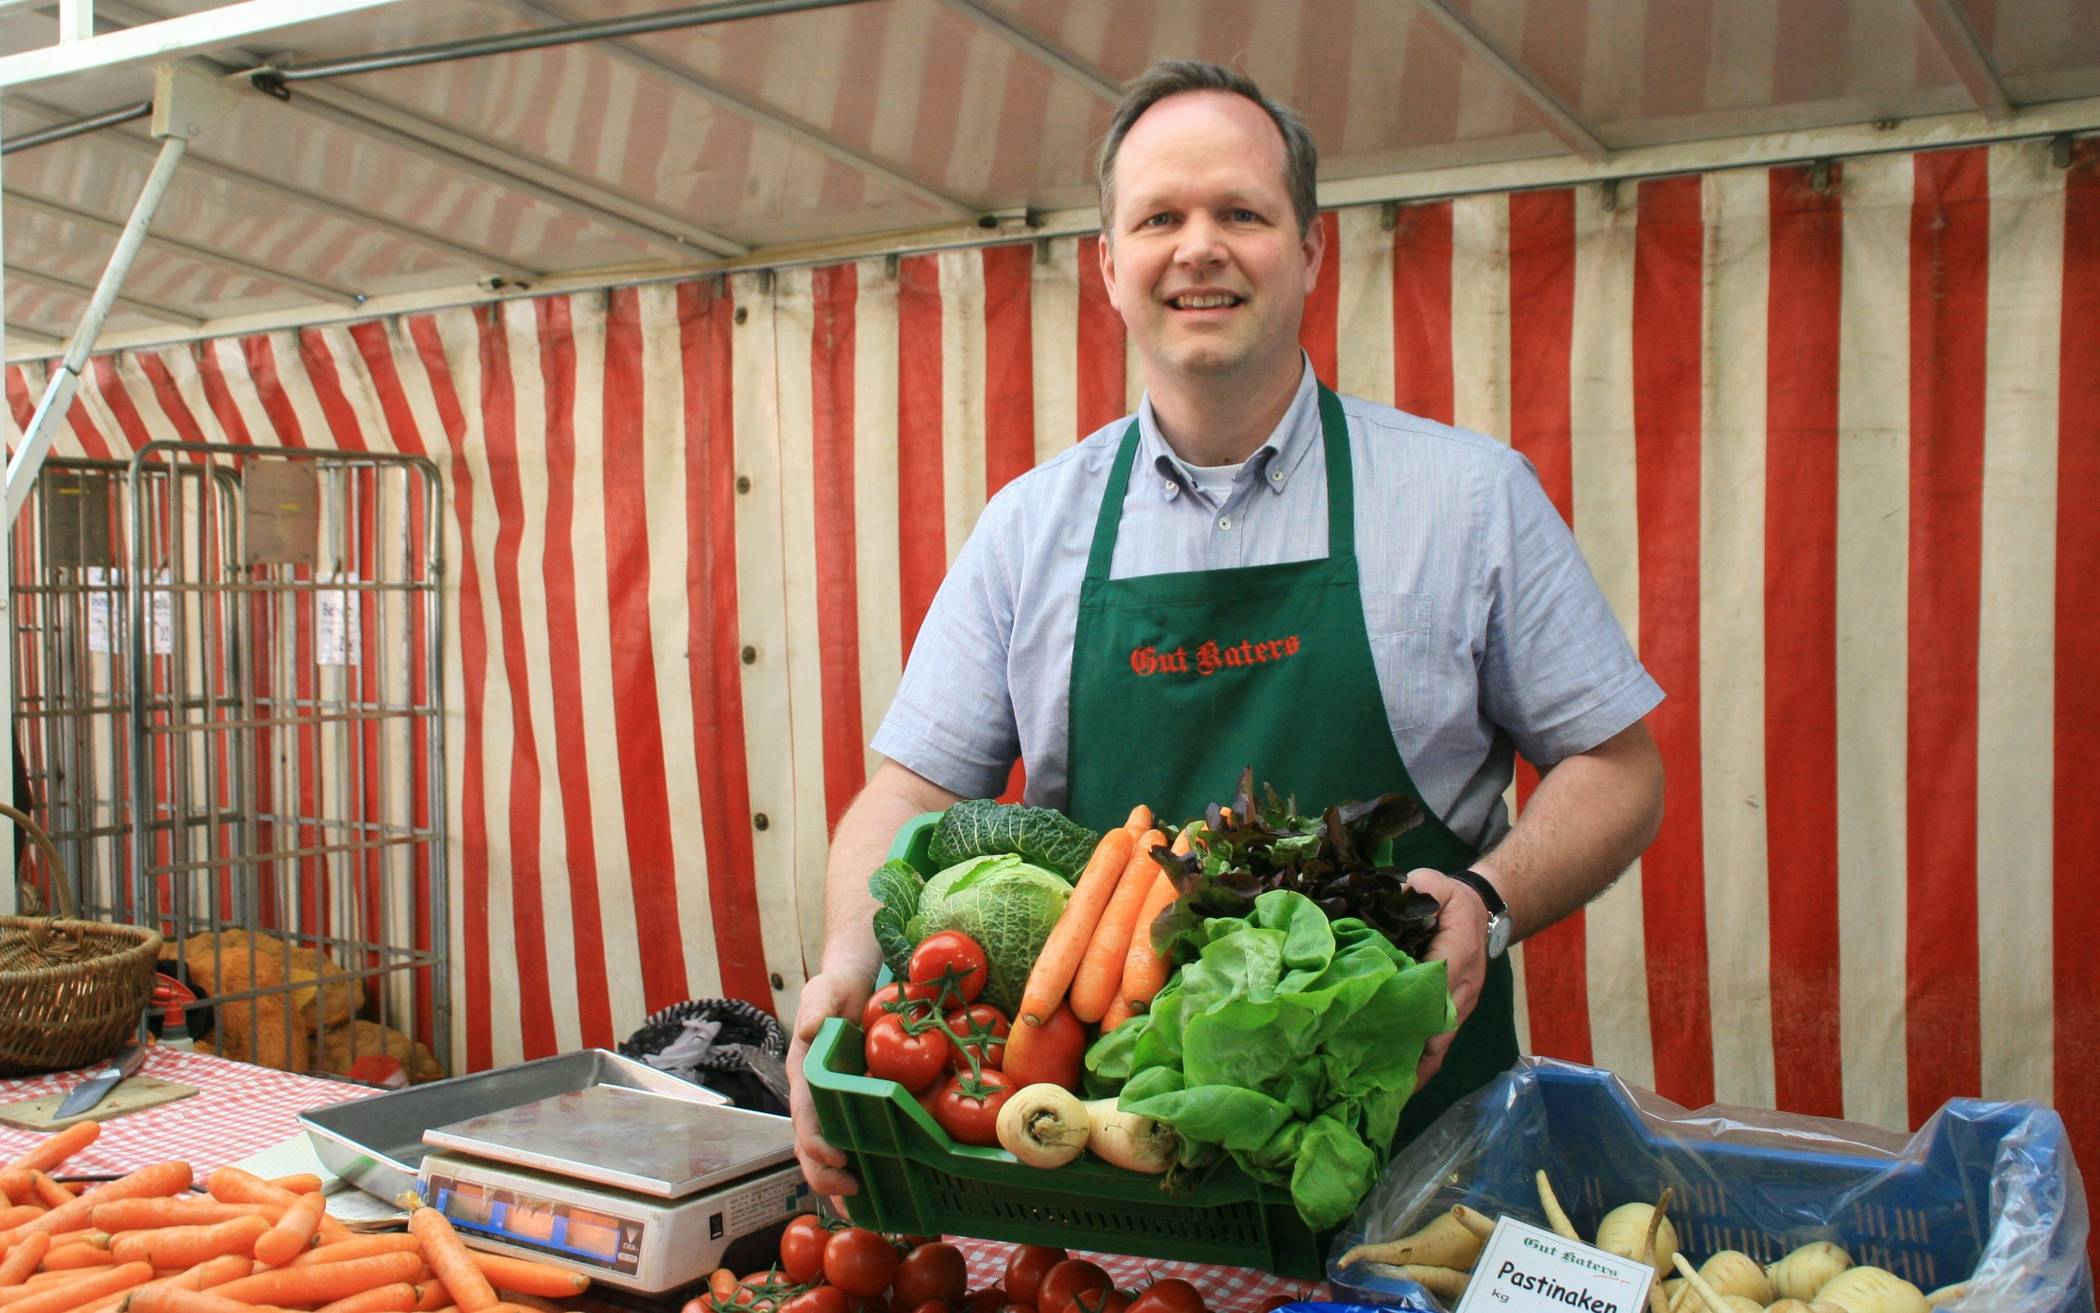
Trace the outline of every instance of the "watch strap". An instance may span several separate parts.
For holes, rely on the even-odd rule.
[[[1512,924],[1505,901],[1490,881],[1476,871],[1466,869],[1447,872],[1449,877],[1466,885],[1473,890],[1480,899],[1489,915],[1487,951],[1489,957],[1499,957],[1506,951],[1512,934]]]

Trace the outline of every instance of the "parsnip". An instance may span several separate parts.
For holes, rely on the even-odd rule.
[[[1817,1302],[1833,1304],[1849,1313],[1930,1313],[1930,1306],[1923,1293],[1911,1283],[1882,1268],[1870,1266],[1854,1266],[1838,1274],[1816,1292]]]
[[[1560,1204],[1546,1173],[1541,1170],[1536,1173],[1535,1179],[1543,1210],[1553,1231],[1565,1239],[1580,1241],[1580,1236]]]
[[[1462,1270],[1469,1270],[1483,1249],[1483,1239],[1448,1210],[1411,1235],[1388,1242],[1358,1245],[1345,1252],[1340,1261],[1344,1267],[1364,1260],[1396,1266],[1415,1264]]]
[[[1761,1308],[1775,1298],[1771,1283],[1763,1268],[1747,1255],[1735,1250],[1721,1250],[1710,1256],[1698,1269],[1700,1275],[1720,1294],[1742,1296],[1757,1304]],[[1678,1305],[1672,1304],[1673,1313]]]
[[[1721,1295],[1723,1313],[1765,1313],[1763,1306],[1754,1300],[1738,1295]]]
[[[1689,1298],[1697,1305],[1702,1305],[1708,1313],[1730,1313],[1723,1302],[1726,1297],[1722,1296],[1707,1283],[1681,1254],[1672,1254],[1672,1261],[1686,1282],[1690,1292]]]
[[[1594,1243],[1598,1248],[1636,1261],[1647,1260],[1656,1270],[1659,1277],[1667,1274],[1678,1248],[1678,1238],[1675,1228],[1656,1206],[1643,1203],[1629,1203],[1614,1209],[1600,1222]]]
[[[1766,1306],[1765,1313],[1811,1313],[1811,1305],[1797,1299],[1780,1299]]]
[[[1088,1147],[1098,1156],[1114,1165],[1130,1170],[1151,1174],[1164,1174],[1174,1163],[1179,1148],[1178,1138],[1170,1126],[1139,1114],[1118,1111],[1115,1097],[1089,1101],[1084,1105],[1091,1119]]]
[[[1827,1241],[1816,1241],[1800,1246],[1766,1269],[1775,1297],[1813,1301],[1821,1287],[1853,1264],[1850,1255],[1839,1246]]]
[[[1092,1128],[1089,1110],[1076,1095],[1054,1083],[1036,1083],[1016,1091],[1001,1108],[996,1123],[996,1136],[1001,1146],[1029,1165],[1049,1168],[1061,1166],[1075,1158],[1087,1148]]]
[[[1397,1270],[1441,1299],[1454,1300],[1462,1296],[1469,1282],[1469,1273],[1440,1266],[1412,1264],[1399,1266]]]
[[[1936,1307],[1945,1304],[1951,1304],[1968,1294],[1973,1282],[1963,1281],[1941,1287],[1927,1293],[1925,1297],[1928,1303]]]
[[[1495,1221],[1479,1211],[1461,1204],[1451,1207],[1450,1215],[1472,1232],[1484,1242],[1491,1236],[1495,1225]]]

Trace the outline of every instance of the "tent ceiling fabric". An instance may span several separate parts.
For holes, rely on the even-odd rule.
[[[1401,177],[1418,196],[1442,169],[1489,163],[1584,157],[1683,143],[1970,113],[1995,117],[2100,97],[2100,0],[867,0],[825,8],[291,84],[285,101],[257,92],[193,144],[105,332],[106,343],[250,328],[260,316],[329,318],[411,294],[634,281],[722,262],[796,262],[844,243],[923,247],[991,215],[1063,214],[1069,231],[1093,204],[1089,154],[1105,128],[1115,86],[1167,54],[1232,61],[1307,116],[1323,146],[1322,183]],[[142,120],[15,153],[4,163],[6,319],[13,352],[41,351],[72,328],[108,253],[153,158]],[[205,53],[222,70],[287,67],[664,10],[648,0],[457,0],[366,9]],[[91,71],[8,91],[0,124],[8,138],[151,98],[150,67]],[[0,56],[49,46],[58,22],[57,3],[0,5]],[[215,8],[200,0],[97,0],[97,20],[106,32]]]

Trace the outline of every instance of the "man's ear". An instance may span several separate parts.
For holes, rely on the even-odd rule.
[[[1308,296],[1313,292],[1324,255],[1325,243],[1325,228],[1321,218],[1316,212],[1300,243],[1305,260],[1305,289]]]
[[[1114,269],[1114,261],[1111,232],[1104,228],[1098,240],[1097,262],[1099,274],[1103,281],[1110,304],[1120,313],[1120,307]]]

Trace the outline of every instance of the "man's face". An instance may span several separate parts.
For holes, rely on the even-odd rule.
[[[1232,93],[1204,91],[1169,96],[1146,111],[1126,134],[1115,164],[1115,211],[1100,250],[1101,270],[1109,295],[1149,368],[1194,381],[1283,368],[1296,361],[1300,321],[1322,257],[1323,229],[1315,222],[1301,239],[1285,182],[1285,151],[1281,134],[1259,105]]]

